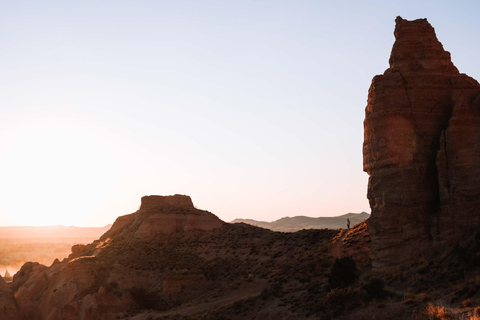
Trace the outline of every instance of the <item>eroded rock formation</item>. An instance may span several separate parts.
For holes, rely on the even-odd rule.
[[[358,268],[365,269],[370,266],[369,243],[365,223],[358,224],[349,230],[303,230],[293,233],[275,232],[241,223],[231,224],[223,222],[210,212],[196,209],[188,196],[175,195],[168,197],[151,196],[142,198],[142,203],[138,211],[118,218],[108,232],[90,244],[73,246],[71,255],[62,261],[55,260],[50,267],[34,262],[25,263],[15,276],[9,287],[0,279],[0,320],[97,320],[130,319],[229,319],[236,320],[277,317],[306,318],[312,315],[312,301],[326,295],[327,277],[335,258],[354,252]],[[278,301],[288,301],[279,314]],[[315,307],[316,312],[327,316],[331,311],[322,311]]]
[[[476,80],[458,71],[451,61],[449,52],[445,51],[436,36],[433,27],[424,19],[409,21],[396,17],[395,40],[390,58],[390,66],[382,75],[374,76],[369,92],[364,125],[365,132],[364,149],[364,169],[369,175],[368,197],[372,211],[368,226],[372,241],[372,257],[375,268],[397,264],[407,259],[429,254],[447,244],[452,245],[475,232],[480,225],[480,101],[480,85]]]
[[[149,299],[142,296],[148,286],[165,286],[164,292],[171,295],[175,290],[171,283],[175,279],[179,285],[194,287],[204,279],[201,275],[182,276],[182,272],[173,272],[161,273],[156,269],[159,257],[155,257],[156,249],[161,255],[161,247],[158,242],[172,236],[182,237],[182,233],[189,231],[189,236],[199,236],[198,232],[211,231],[221,227],[224,223],[214,215],[206,211],[195,209],[189,196],[176,195],[172,196],[143,196],[140,209],[134,213],[118,218],[109,231],[99,239],[88,245],[74,245],[70,257],[62,262],[56,260],[50,268],[37,263],[27,262],[14,277],[10,293],[14,290],[20,316],[25,319],[116,319],[118,315],[123,315],[137,308],[138,304],[133,299]],[[155,256],[146,258],[144,254],[146,249]]]
[[[18,308],[14,296],[13,291],[8,285],[0,275],[0,319],[4,319],[15,320],[19,319]]]
[[[334,258],[346,250],[355,251],[358,265],[365,268],[369,263],[369,248],[365,232],[365,223],[353,227],[348,233],[337,230],[305,230],[294,233],[280,233],[244,224],[226,224],[211,213],[195,208],[188,196],[175,195],[167,197],[153,196],[143,197],[141,206],[137,212],[119,217],[108,232],[92,243],[85,245],[73,245],[71,255],[62,261],[55,260],[50,267],[33,262],[25,263],[15,276],[9,287],[0,280],[0,320],[93,320],[126,319],[214,319],[225,318],[236,320],[256,318],[260,309],[278,309],[278,299],[293,296],[301,296],[291,308],[283,310],[282,315],[294,317],[311,313],[311,301],[320,295],[317,289],[309,289],[313,282],[317,288],[326,287],[326,276]],[[239,310],[238,305],[249,306]],[[257,300],[255,308],[250,304]]]
[[[142,196],[140,209],[135,213],[119,217],[112,226],[110,230],[101,237],[102,242],[112,237],[122,231],[124,227],[129,226],[135,228],[134,239],[145,241],[150,241],[160,233],[171,233],[198,230],[208,231],[218,228],[222,226],[222,221],[212,214],[205,211],[195,209],[190,197],[181,195],[176,195],[172,196]]]

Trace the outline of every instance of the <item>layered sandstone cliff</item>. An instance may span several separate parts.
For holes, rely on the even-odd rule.
[[[368,197],[372,211],[368,224],[372,245],[372,257],[375,268],[397,264],[407,259],[429,254],[448,244],[452,245],[473,233],[480,225],[480,215],[478,209],[480,205],[480,84],[467,75],[460,73],[451,61],[450,56],[437,39],[433,27],[424,19],[409,21],[396,17],[395,39],[390,58],[390,67],[381,75],[374,77],[369,92],[364,128],[365,136],[363,151],[364,155],[364,169],[369,175]]]

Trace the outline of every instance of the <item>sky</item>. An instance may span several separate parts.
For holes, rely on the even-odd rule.
[[[394,19],[399,15],[408,20],[427,17],[459,71],[480,80],[479,56],[480,52],[480,3],[476,1],[309,1],[305,0],[155,1],[0,1],[0,225],[54,225],[101,226],[111,223],[119,216],[136,211],[143,195],[188,194],[198,208],[210,211],[225,221],[242,218],[270,221],[287,216],[334,216],[352,212],[370,211],[366,195],[368,176],[362,170],[363,121],[368,91],[372,77],[385,71],[393,41]]]

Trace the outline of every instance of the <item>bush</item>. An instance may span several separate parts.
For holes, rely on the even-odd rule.
[[[384,286],[384,282],[381,280],[377,278],[372,278],[361,288],[367,293],[370,298],[379,299],[384,298],[385,296]]]
[[[336,288],[332,290],[326,295],[325,299],[325,303],[326,311],[329,311],[330,314],[336,317],[345,311],[353,309],[358,306],[359,306],[364,302],[366,297],[364,292],[358,288],[350,287],[346,288]]]
[[[283,286],[281,282],[274,282],[273,284],[266,288],[261,292],[260,297],[264,300],[266,300],[272,297],[277,297],[281,295],[283,290]]]
[[[321,291],[321,283],[317,281],[310,283],[307,288],[308,293],[313,294],[319,294]]]
[[[454,319],[451,315],[447,313],[447,312],[443,306],[435,306],[431,304],[429,304],[427,308],[422,312],[418,318],[418,319],[427,320],[449,320]]]
[[[170,308],[167,303],[160,298],[156,293],[148,291],[142,288],[134,287],[129,290],[133,300],[141,310],[155,310],[162,311],[166,310]]]
[[[476,317],[480,317],[480,307],[476,307],[473,312],[473,316]]]
[[[471,299],[467,299],[463,301],[462,304],[465,308],[469,308],[473,307],[473,303]]]
[[[337,258],[334,263],[332,267],[331,272],[328,278],[329,287],[330,289],[339,288],[345,288],[355,283],[358,276],[358,272],[355,261],[349,256],[346,257]]]
[[[480,264],[480,244],[475,241],[473,241],[463,247],[459,245],[455,246],[452,251],[454,257],[460,264],[462,266],[469,270],[476,267]]]

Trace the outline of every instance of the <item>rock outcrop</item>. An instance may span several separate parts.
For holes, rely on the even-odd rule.
[[[445,51],[436,36],[433,27],[424,19],[409,21],[396,17],[395,40],[390,58],[390,66],[383,74],[374,77],[370,88],[364,124],[365,136],[363,151],[364,155],[364,169],[369,175],[368,197],[372,211],[368,226],[372,242],[372,260],[375,268],[393,265],[420,255],[427,255],[447,245],[452,245],[473,234],[480,225],[480,97],[480,85],[476,80],[458,71],[451,61],[449,52]]]
[[[164,241],[166,237],[175,236],[182,237],[182,233],[189,232],[189,236],[198,237],[200,232],[211,231],[221,227],[224,223],[214,215],[206,211],[195,209],[189,196],[175,195],[173,196],[147,196],[142,198],[141,207],[137,212],[118,218],[111,228],[99,239],[88,245],[74,245],[70,257],[61,262],[57,260],[49,267],[30,262],[25,264],[14,277],[11,288],[15,293],[15,298],[21,318],[33,319],[113,319],[137,308],[138,303],[133,302],[132,293],[141,296],[133,298],[143,299],[142,290],[153,283],[158,286],[164,283],[167,288],[172,287],[169,283],[170,278],[186,280],[179,284],[196,286],[202,280],[201,276],[180,277],[175,271],[166,276],[158,272],[148,272],[157,258],[153,256],[153,261],[138,261],[139,257],[147,248],[154,253],[161,247],[157,244]]]
[[[181,232],[196,230],[207,231],[222,227],[223,222],[214,215],[209,212],[195,209],[190,197],[183,195],[174,195],[172,196],[144,196],[141,200],[141,205],[139,209],[136,213],[119,217],[112,226],[110,230],[101,237],[103,241],[114,236],[123,230],[127,226],[135,227],[134,239],[150,242],[157,234]]]
[[[193,209],[194,207],[193,203],[190,197],[183,195],[177,195],[170,196],[155,196],[157,195],[150,196],[146,196],[142,197],[141,202],[140,210],[145,211],[158,209],[159,210],[164,209],[170,207],[182,208]]]
[[[219,319],[214,310],[223,309],[231,320],[250,319],[256,316],[258,308],[237,309],[240,305],[262,295],[260,308],[277,308],[279,297],[294,295],[303,296],[296,304],[296,314],[305,315],[312,306],[308,303],[318,296],[317,290],[309,290],[310,282],[326,287],[325,276],[334,260],[328,249],[339,230],[305,230],[294,233],[279,233],[243,224],[226,224],[211,213],[195,208],[188,196],[175,195],[167,197],[152,196],[144,197],[138,211],[118,218],[107,233],[90,244],[73,246],[71,255],[62,261],[57,260],[49,267],[33,262],[25,263],[14,277],[12,285],[3,287],[0,277],[0,319],[73,320],[143,319]],[[364,233],[352,229],[350,234],[355,235],[351,242],[368,249]],[[344,245],[336,243],[334,252],[340,252]],[[357,249],[357,256],[366,257],[366,264],[368,260],[368,253],[361,255]]]
[[[4,319],[15,320],[20,319],[18,310],[16,302],[14,296],[13,291],[8,285],[0,275],[0,319]]]

